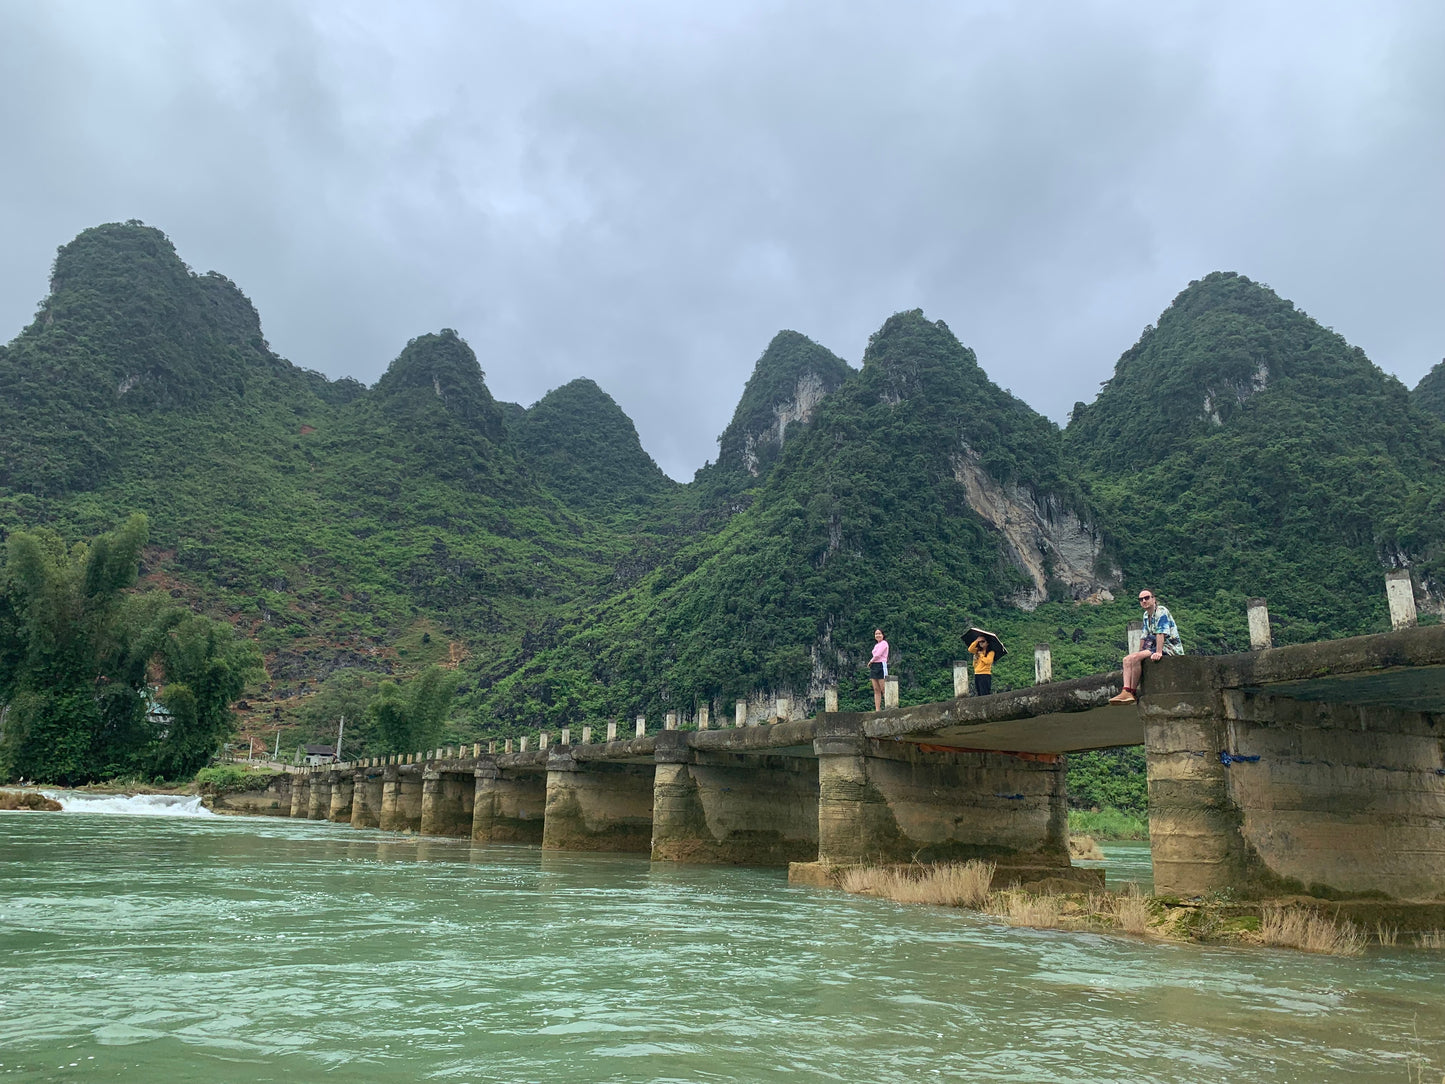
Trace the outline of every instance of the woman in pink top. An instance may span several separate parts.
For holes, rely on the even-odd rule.
[[[870,660],[869,670],[875,701],[875,711],[881,710],[889,655],[889,645],[880,629],[875,629],[874,634],[875,642]]]

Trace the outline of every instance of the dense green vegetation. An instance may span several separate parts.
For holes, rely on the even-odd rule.
[[[3,733],[0,737],[0,777],[75,784],[121,775],[172,779],[188,777],[211,758],[234,725],[231,706],[250,681],[261,675],[261,657],[254,644],[236,638],[233,628],[174,606],[168,596],[130,593],[147,533],[146,517],[136,514],[119,530],[70,546],[50,531],[12,532],[7,542],[7,560],[0,572],[0,703],[5,705]],[[157,670],[162,690],[157,705],[149,701],[151,670]]]
[[[1445,361],[1436,364],[1417,385],[1410,395],[1417,406],[1445,421]]]
[[[1061,517],[1077,516],[1103,539],[1096,586],[1155,586],[1180,622],[1190,651],[1244,649],[1246,596],[1266,595],[1281,643],[1385,627],[1382,569],[1408,562],[1426,601],[1437,600],[1445,492],[1445,425],[1432,411],[1431,375],[1413,394],[1271,290],[1231,273],[1194,282],[1124,356],[1095,402],[1078,406],[1064,431],[992,382],[950,329],[916,311],[894,314],[870,340],[859,371],[797,332],[781,332],[760,356],[713,462],[685,487],[667,479],[642,449],[632,423],[600,387],[577,379],[528,408],[494,400],[472,349],[450,329],[412,339],[373,389],[299,369],[270,351],[251,303],[224,276],[192,274],[159,231],[134,222],[90,229],[60,250],[51,291],[32,324],[0,351],[0,530],[14,538],[57,537],[39,546],[57,570],[62,544],[108,533],[137,511],[150,518],[138,583],[261,644],[270,677],[242,709],[265,742],[331,741],[344,714],[350,756],[649,714],[730,713],[733,699],[786,693],[806,702],[836,681],[844,708],[872,704],[862,668],[875,625],[888,632],[905,703],[948,697],[963,628],[984,623],[1014,645],[1051,642],[1058,678],[1116,668],[1132,603],[1081,604],[1050,575],[1041,606],[1019,608],[1037,586],[963,480],[967,469]],[[215,624],[169,624],[166,658],[195,700],[176,694],[176,716],[200,719],[222,695],[196,662],[226,652]],[[1130,754],[1071,757],[1075,803],[1137,811],[1143,802]],[[71,707],[35,708],[13,679],[1,696],[26,727],[53,726]],[[1033,661],[1021,648],[996,667],[997,690],[1030,683]],[[99,622],[145,619],[120,576]],[[109,751],[101,761],[117,770],[171,771],[153,748],[139,762]],[[74,676],[108,658],[103,637],[78,652]],[[125,734],[94,696],[90,732]],[[24,623],[12,601],[0,629]],[[78,771],[66,752],[47,771]]]

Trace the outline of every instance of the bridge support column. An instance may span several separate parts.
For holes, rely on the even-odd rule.
[[[354,782],[351,825],[355,828],[376,828],[380,827],[385,771],[383,767],[373,767],[359,771]]]
[[[330,796],[328,819],[336,823],[350,823],[352,818],[352,810],[354,795],[355,772],[349,770],[331,773]]]
[[[817,769],[812,758],[767,754],[740,754],[690,749],[684,735],[658,737],[651,852],[653,860],[719,864],[782,866],[791,862],[812,861],[817,857],[818,808]]]
[[[977,858],[1020,869],[1069,868],[1064,758],[1051,755],[941,750],[906,742],[872,740],[865,736],[861,717],[826,719],[813,743],[819,764],[818,862],[839,865],[961,861]]]
[[[654,765],[644,764],[577,761],[569,751],[559,751],[548,758],[542,843],[543,849],[585,851],[647,852],[651,845],[653,819]]]
[[[423,835],[446,836],[466,838],[472,835],[474,815],[475,777],[473,770],[463,773],[428,768],[423,772],[420,830]]]
[[[499,766],[495,760],[484,757],[475,770],[475,790],[472,838],[476,842],[541,844],[543,836],[546,801],[546,776],[544,772]]]
[[[1144,716],[1151,851],[1156,892],[1162,895],[1194,896],[1216,891],[1241,889],[1245,882],[1245,860],[1240,813],[1230,794],[1229,774],[1219,754],[1229,747],[1230,739],[1210,661],[1182,656],[1170,659],[1167,666],[1146,665],[1139,709]]]
[[[331,797],[331,786],[330,773],[312,773],[310,782],[307,818],[313,820],[325,820],[329,817]]]
[[[305,772],[292,773],[290,817],[300,819],[305,819],[309,812],[310,773]]]
[[[412,764],[387,766],[384,778],[380,828],[385,831],[419,831],[421,826],[422,782],[420,765]]]

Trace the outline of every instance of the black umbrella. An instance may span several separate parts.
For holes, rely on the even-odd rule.
[[[986,641],[993,651],[997,660],[1005,656],[1007,651],[999,637],[993,632],[975,627],[971,627],[965,632],[963,640],[965,647],[971,646],[977,639],[982,638]]]

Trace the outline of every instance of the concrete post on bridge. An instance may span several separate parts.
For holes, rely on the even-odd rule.
[[[578,760],[574,749],[558,749],[547,759],[545,785],[545,816],[541,842],[544,849],[557,850],[647,853],[651,846],[653,822],[654,766],[650,763],[637,763]]]
[[[475,842],[540,844],[543,840],[547,787],[545,766],[509,763],[505,759],[483,758],[474,770],[475,785],[472,830],[472,838]]]
[[[1035,646],[1034,664],[1035,672],[1034,685],[1048,684],[1053,682],[1051,651],[1050,644],[1042,643]]]
[[[864,716],[828,717],[819,728],[813,746],[818,759],[818,861],[824,868],[865,864],[960,861],[977,858],[994,861],[1004,873],[1069,868],[1064,758],[1056,755],[946,750],[903,741],[869,739],[864,732]]]
[[[1127,653],[1132,654],[1138,652],[1141,648],[1143,633],[1142,621],[1138,620],[1128,622],[1126,635],[1127,645]]]
[[[968,697],[970,691],[969,682],[970,666],[968,662],[955,660],[953,664],[953,682],[954,698]]]
[[[380,824],[385,774],[386,768],[378,766],[361,770],[356,775],[354,780],[351,823],[353,828],[378,828]]]
[[[687,733],[659,734],[655,749],[655,787],[653,796],[651,854],[654,861],[771,866],[814,860],[817,855],[818,825],[818,780],[813,758],[762,752],[739,753],[690,747]]]
[[[1386,589],[1392,626],[1395,631],[1416,627],[1418,619],[1411,576],[1408,568],[1391,569],[1385,576]]]
[[[354,791],[355,771],[350,769],[331,772],[330,798],[328,819],[335,823],[351,823]]]
[[[476,783],[474,769],[454,770],[429,765],[423,772],[420,831],[423,835],[444,836],[466,838],[472,835]]]
[[[1255,651],[1268,649],[1273,645],[1268,611],[1265,598],[1247,598],[1247,618],[1251,649]]]
[[[883,705],[885,709],[891,709],[899,707],[900,702],[899,691],[899,677],[895,674],[889,674],[885,679]]]
[[[388,766],[385,770],[380,823],[379,827],[384,831],[420,831],[421,823],[423,788],[422,766],[412,763]]]
[[[839,691],[837,686],[828,686],[824,692],[824,711],[830,713],[836,713],[839,709],[838,699],[839,695]]]

